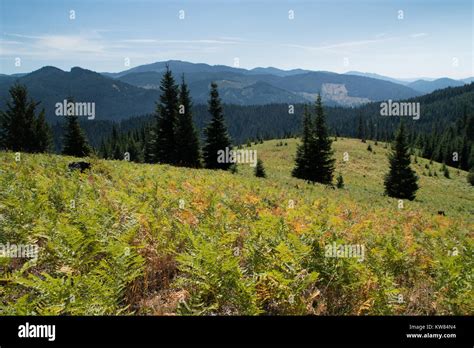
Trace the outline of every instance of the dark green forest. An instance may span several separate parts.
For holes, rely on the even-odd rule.
[[[370,103],[357,108],[325,107],[327,121],[331,136],[350,137],[382,141],[392,141],[401,119],[405,122],[408,141],[410,146],[417,155],[467,170],[474,165],[474,83],[463,86],[439,90],[427,95],[406,100],[408,102],[420,102],[421,116],[417,121],[409,117],[388,117],[380,115],[380,103]],[[234,145],[240,145],[255,141],[300,136],[304,104],[294,105],[294,111],[289,104],[278,104],[243,106],[225,104],[223,107],[227,126]],[[103,156],[109,158],[122,158],[124,152],[130,152],[132,161],[142,161],[144,157],[144,146],[149,129],[154,119],[154,115],[142,115],[118,122],[93,120],[80,121],[82,126],[91,144]],[[193,105],[193,118],[202,138],[204,126],[211,120],[206,105]],[[53,127],[55,147],[59,150],[64,126],[57,122]],[[113,128],[116,133],[112,136]]]

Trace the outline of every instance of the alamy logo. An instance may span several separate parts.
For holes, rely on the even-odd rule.
[[[420,117],[420,102],[395,102],[389,99],[387,102],[382,102],[380,105],[380,116],[408,116],[413,117],[414,120],[418,120]]]
[[[84,116],[91,120],[95,119],[95,102],[72,102],[65,100],[63,102],[59,102],[55,104],[56,111],[55,112],[56,116]]]
[[[244,163],[249,163],[251,167],[255,167],[257,163],[257,150],[230,150],[227,146],[224,150],[218,150],[217,155],[218,155],[217,162],[220,163],[236,163],[240,164]]]
[[[28,258],[37,259],[39,251],[38,245],[22,244],[11,244],[8,242],[5,244],[0,244],[0,258],[4,257],[7,258]]]
[[[27,321],[26,324],[18,326],[18,338],[46,338],[50,341],[55,341],[55,325],[41,325],[29,324]]]
[[[344,258],[357,258],[360,262],[364,261],[365,257],[365,246],[359,244],[351,245],[343,244],[339,245],[334,242],[333,243],[325,246],[325,257]]]

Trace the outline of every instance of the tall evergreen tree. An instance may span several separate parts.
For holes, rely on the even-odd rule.
[[[43,109],[36,117],[36,108],[39,103],[32,100],[28,100],[28,92],[26,87],[22,85],[16,84],[11,87],[9,91],[11,99],[7,104],[7,110],[0,113],[0,147],[13,151],[38,152],[44,152],[49,150],[51,145],[51,131],[45,120]]]
[[[297,150],[295,162],[295,166],[292,172],[292,176],[298,178],[306,180],[310,180],[310,163],[311,159],[310,156],[313,146],[314,142],[314,132],[311,114],[309,111],[307,106],[305,104],[303,115],[303,132],[300,145],[298,145]]]
[[[181,166],[196,168],[200,167],[200,152],[199,137],[193,122],[192,111],[192,104],[189,90],[183,76],[179,92],[179,102],[176,134],[177,152],[177,164]]]
[[[365,125],[362,118],[362,115],[359,114],[358,122],[358,126],[357,137],[363,141],[364,143],[365,141]]]
[[[401,123],[395,139],[395,143],[392,152],[389,156],[390,169],[384,180],[385,187],[385,191],[389,196],[404,199],[413,200],[419,187],[417,183],[418,178],[415,172],[411,169],[410,164],[409,145],[408,147],[404,124]]]
[[[208,104],[208,110],[211,115],[211,120],[205,130],[205,134],[206,138],[204,147],[203,148],[203,157],[206,168],[215,169],[221,169],[226,170],[230,168],[232,164],[225,160],[220,162],[218,160],[218,151],[224,151],[225,153],[227,147],[231,152],[231,142],[224,120],[223,110],[216,83],[212,82],[211,85],[210,98]]]
[[[332,184],[335,160],[332,158],[333,152],[331,147],[332,143],[330,138],[326,124],[322,103],[320,94],[318,95],[315,108],[316,114],[314,125],[314,144],[311,150],[310,157],[311,160],[310,165],[310,180],[313,181],[328,185]]]
[[[332,142],[329,136],[320,95],[318,95],[315,108],[316,116],[314,122],[307,107],[305,107],[303,118],[303,129],[302,142],[298,147],[295,161],[296,165],[292,172],[292,176],[313,182],[317,182],[328,185],[332,184],[334,165],[333,153],[331,147]]]
[[[374,138],[374,125],[371,117],[369,120],[368,134],[369,132],[368,136],[368,140],[369,139],[373,140]]]
[[[111,137],[109,142],[110,146],[110,155],[111,159],[118,160],[122,160],[124,156],[123,146],[122,145],[123,135],[121,136],[120,137],[119,132],[115,124],[112,127]]]
[[[155,134],[155,148],[153,152],[154,161],[160,163],[175,164],[177,159],[176,146],[176,130],[178,110],[178,87],[175,83],[172,73],[167,65],[166,71],[162,78],[160,88],[161,92],[160,101],[157,105],[156,116],[157,117]]]
[[[100,145],[99,149],[99,153],[102,158],[109,159],[110,157],[111,150],[110,149],[109,142],[105,143],[104,139],[102,139]]]
[[[127,152],[129,152],[131,161],[139,163],[143,162],[143,154],[141,150],[137,141],[135,141],[131,136],[128,140],[126,147]]]
[[[461,151],[459,155],[460,159],[459,157],[460,162],[459,167],[464,170],[468,170],[469,168],[469,161],[470,145],[468,140],[467,135],[465,135],[462,140],[461,145]]]
[[[45,113],[44,108],[39,114],[35,122],[35,136],[34,140],[36,149],[36,151],[41,152],[50,152],[52,148],[52,134],[51,129],[46,122],[45,117]]]
[[[82,130],[79,123],[77,115],[67,115],[66,120],[65,133],[63,139],[63,147],[62,152],[64,155],[68,155],[78,157],[83,157],[88,156],[91,152],[91,148],[88,143],[87,139]]]

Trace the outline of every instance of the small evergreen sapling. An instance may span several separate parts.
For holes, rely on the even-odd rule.
[[[337,188],[341,189],[344,188],[344,181],[341,173],[340,172],[337,178],[337,182],[336,184]]]
[[[263,161],[260,159],[258,159],[257,162],[254,173],[256,177],[265,178],[266,178],[266,173],[263,165]]]

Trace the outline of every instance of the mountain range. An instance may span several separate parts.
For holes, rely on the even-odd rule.
[[[136,86],[149,89],[158,89],[161,77],[167,65],[178,78],[184,74],[189,85],[193,99],[198,103],[205,103],[208,97],[209,82],[214,81],[218,83],[224,102],[242,105],[279,103],[302,103],[314,100],[316,94],[321,93],[326,105],[355,106],[368,102],[390,98],[395,99],[402,99],[416,96],[421,94],[408,87],[386,81],[360,76],[341,74],[323,71],[313,71],[298,69],[288,71],[270,67],[266,68],[257,68],[249,70],[221,65],[196,64],[187,62],[173,60],[140,66],[117,73],[105,73],[105,75]]]
[[[395,83],[404,85],[409,87],[421,93],[425,94],[430,93],[434,91],[439,89],[443,89],[449,87],[457,87],[465,85],[463,84],[468,84],[474,81],[474,77],[457,80],[449,78],[440,78],[436,79],[423,77],[418,79],[398,79],[390,77],[372,73],[366,73],[355,71],[350,71],[345,74],[352,75],[363,76],[388,81]]]
[[[54,105],[69,97],[73,97],[75,101],[96,103],[96,118],[104,120],[118,120],[153,112],[160,93],[159,86],[161,78],[167,66],[171,69],[178,84],[183,74],[188,84],[194,104],[206,104],[208,97],[209,86],[212,81],[217,82],[223,103],[242,105],[261,105],[279,103],[306,103],[314,101],[316,94],[321,93],[325,105],[352,107],[375,101],[405,99],[423,95],[435,89],[462,85],[466,82],[444,78],[432,81],[423,81],[405,82],[375,74],[353,72],[344,74],[322,71],[312,71],[300,69],[284,70],[271,67],[250,70],[222,65],[212,65],[173,60],[138,66],[118,73],[100,73],[74,66],[69,72],[48,66],[27,74],[0,75],[0,110],[4,109],[9,97],[8,88],[17,81],[27,86],[31,96],[45,108],[48,120],[53,121],[56,117],[54,113]]]

